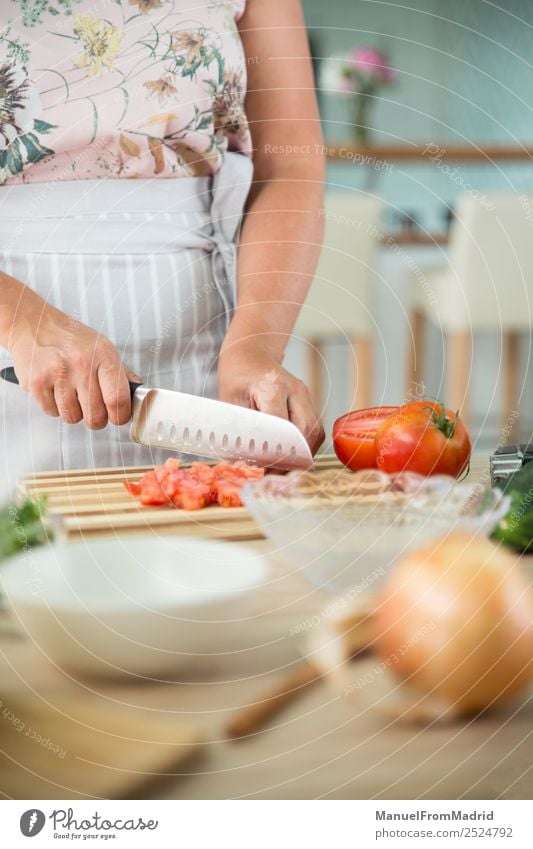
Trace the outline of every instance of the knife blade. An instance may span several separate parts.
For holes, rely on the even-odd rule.
[[[307,441],[295,425],[288,421],[275,416],[220,401],[169,390],[148,387],[143,384],[130,383],[132,399],[132,413],[130,437],[134,442],[155,448],[231,462],[241,460],[281,471],[313,468],[313,459]],[[0,376],[6,381],[19,384],[13,368],[0,369]]]
[[[235,405],[202,397],[168,390],[152,388],[141,385],[133,391],[131,439],[140,444],[228,461],[244,460],[260,466],[281,470],[312,468],[313,460],[309,447],[302,433],[289,421],[270,415]]]

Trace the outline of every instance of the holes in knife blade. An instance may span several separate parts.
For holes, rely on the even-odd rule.
[[[296,448],[295,446],[292,446],[290,450],[290,456],[291,458],[295,458],[297,453]]]
[[[176,442],[177,436],[177,431],[176,427],[173,423],[170,429],[170,440],[172,443]]]
[[[237,452],[240,452],[242,447],[242,438],[239,436],[238,435],[235,441],[235,448]]]
[[[278,443],[276,447],[276,452],[275,450],[276,455],[278,458],[282,456],[283,454],[283,447],[281,443]]]
[[[214,432],[210,432],[208,440],[209,444],[210,449],[214,449],[216,445],[216,437]]]
[[[159,421],[156,430],[156,434],[159,441],[162,441],[164,437],[165,429],[164,423],[161,421]]]
[[[182,439],[184,444],[188,446],[190,439],[190,432],[188,427],[185,427],[183,431]]]
[[[196,433],[196,442],[197,446],[201,446],[203,442],[203,434],[201,429],[198,429]]]
[[[250,454],[254,454],[256,446],[255,443],[255,441],[252,437],[249,441],[248,449]]]
[[[262,445],[262,452],[263,456],[267,456],[267,455],[269,451],[269,445],[268,441],[265,440]]]
[[[222,441],[222,450],[227,451],[229,446],[229,438],[227,434],[224,434]]]

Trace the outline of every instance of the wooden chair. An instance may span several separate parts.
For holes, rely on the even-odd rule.
[[[408,377],[409,387],[420,381],[424,355],[424,339],[427,319],[439,326],[444,334],[447,384],[446,395],[448,406],[462,410],[463,418],[468,418],[468,401],[474,333],[484,331],[499,332],[502,338],[504,419],[515,410],[518,402],[519,360],[520,335],[531,331],[533,296],[533,197],[492,193],[484,196],[483,202],[466,193],[459,197],[451,233],[447,268],[429,273],[422,281],[419,275],[411,280],[411,323],[412,339]]]
[[[349,408],[363,408],[372,403],[373,347],[370,299],[374,257],[380,233],[378,226],[382,202],[357,191],[336,191],[332,189],[327,192],[324,211],[325,231],[322,253],[311,288],[296,325],[295,336],[308,342],[308,367],[310,388],[317,408],[321,409],[324,403],[324,342],[335,338],[347,340],[349,355],[347,370],[350,374],[347,403]]]

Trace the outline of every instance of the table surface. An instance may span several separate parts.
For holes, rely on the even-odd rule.
[[[140,794],[145,798],[181,799],[270,798],[368,798],[518,799],[531,798],[533,787],[533,706],[527,696],[501,713],[454,724],[421,728],[388,723],[373,712],[346,703],[324,680],[312,686],[260,731],[240,741],[227,741],[222,733],[227,720],[241,706],[252,704],[301,660],[302,638],[294,635],[295,626],[312,626],[312,620],[333,598],[312,586],[272,553],[267,541],[248,543],[271,560],[270,580],[255,597],[249,633],[239,651],[186,682],[87,684],[71,680],[47,664],[37,649],[5,628],[0,631],[0,678],[3,692],[47,700],[53,709],[54,700],[81,694],[100,708],[110,704],[127,706],[131,713],[151,711],[154,723],[175,718],[196,724],[204,736],[197,755],[173,774],[146,786]],[[474,475],[486,475],[485,462],[475,459]]]

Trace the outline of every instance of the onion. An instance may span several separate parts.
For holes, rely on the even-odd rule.
[[[375,651],[390,669],[426,696],[434,697],[452,713],[470,714],[502,702],[518,693],[533,677],[533,595],[519,559],[485,539],[481,540],[463,533],[455,533],[439,541],[409,553],[399,561],[378,598],[373,622]]]

